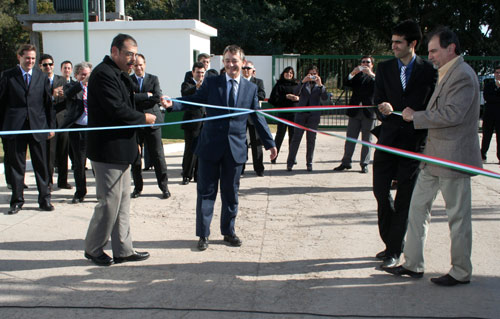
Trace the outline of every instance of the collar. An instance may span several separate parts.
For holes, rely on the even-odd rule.
[[[438,69],[438,83],[442,80],[453,64],[457,61],[460,56],[457,56]]]
[[[227,73],[225,73],[226,83],[232,79],[234,78],[229,77]],[[235,79],[234,80],[239,84],[240,84],[241,78],[241,74]]]
[[[416,54],[414,54],[410,62],[406,67],[408,68],[406,69],[410,69],[412,68],[414,63],[416,59]],[[398,63],[398,67],[400,70],[403,65],[404,65],[400,59],[397,59]]]
[[[136,74],[134,74],[137,80],[140,78],[142,78],[144,81],[145,75],[145,74],[141,77]]]
[[[30,74],[28,75],[32,76],[33,69],[31,69],[27,72],[19,65],[18,65],[22,73],[23,79],[25,75],[26,74]]]

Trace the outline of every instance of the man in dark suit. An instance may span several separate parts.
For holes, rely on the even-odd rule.
[[[276,157],[277,151],[271,134],[264,118],[255,112],[216,120],[209,120],[204,123],[195,151],[199,159],[199,167],[197,187],[197,200],[196,213],[197,217],[196,234],[200,238],[198,242],[198,250],[204,250],[208,248],[208,238],[210,234],[210,227],[219,180],[221,191],[221,232],[226,242],[233,246],[241,246],[242,242],[235,233],[234,225],[238,209],[238,195],[239,183],[242,166],[247,161],[246,126],[248,116],[252,116],[256,128],[266,148],[271,150],[271,159]],[[182,100],[219,106],[228,106],[255,110],[259,109],[257,94],[257,86],[241,77],[241,69],[243,65],[244,55],[243,50],[235,45],[228,45],[223,52],[223,58],[226,74],[215,77],[205,78],[204,82],[194,95],[182,97]],[[211,108],[206,108],[207,118],[229,114],[236,111]],[[193,107],[185,106],[178,102],[173,102],[173,110],[180,110]],[[167,99],[163,99],[164,107],[172,107],[172,102]]]
[[[350,105],[362,105],[373,106],[373,100],[375,76],[373,72],[374,61],[372,56],[363,56],[360,65],[355,67],[348,76],[344,85],[352,88],[352,96],[350,101]],[[371,142],[371,130],[374,129],[376,116],[373,108],[368,108],[358,109],[348,109],[346,113],[349,117],[346,136],[352,138],[357,139],[361,131],[362,141]],[[356,144],[346,140],[344,150],[344,154],[340,165],[333,170],[336,171],[342,171],[347,169],[351,169],[352,156],[354,152]],[[361,151],[361,160],[360,158],[361,173],[367,173],[370,160],[370,150],[368,146],[363,145]]]
[[[146,68],[146,63],[144,55],[138,53],[134,66],[134,75],[130,76],[135,85],[135,94],[134,96],[137,110],[146,113],[154,114],[156,117],[156,123],[163,123],[163,114],[159,108],[159,104],[162,93],[157,76],[145,72]],[[160,126],[142,128],[137,131],[139,144],[144,146],[148,153],[154,168],[158,186],[161,190],[163,199],[167,199],[171,196],[168,187],[167,165],[165,159]],[[138,158],[132,167],[132,175],[134,183],[134,190],[131,195],[132,199],[139,197],[143,189],[142,166],[141,157]]]
[[[65,128],[86,128],[88,124],[88,80],[91,73],[92,64],[88,62],[83,62],[75,65],[75,77],[78,81],[73,81],[64,85],[64,94],[66,98],[67,104],[66,112],[64,120],[60,127]],[[69,142],[73,155],[74,179],[75,179],[76,191],[72,200],[73,204],[83,202],[84,198],[87,193],[85,169],[87,144],[87,131],[76,131],[74,132],[69,132]]]
[[[140,261],[149,258],[149,253],[135,251],[133,247],[129,220],[130,198],[130,166],[139,157],[139,151],[136,134],[136,129],[106,130],[88,131],[87,155],[95,172],[96,194],[98,201],[91,219],[85,240],[85,251],[84,256],[100,266],[108,266],[112,264],[133,261]],[[110,56],[105,56],[104,60],[92,71],[88,85],[88,127],[124,126],[128,125],[153,124],[156,118],[153,114],[140,112],[135,109],[134,94],[134,84],[129,75],[135,63],[137,51],[137,43],[134,38],[126,34],[119,34],[112,40]],[[103,251],[111,235],[113,259]]]
[[[500,64],[494,67],[494,80],[492,81],[485,82],[483,94],[485,102],[485,110],[483,116],[483,135],[481,145],[481,152],[482,158],[485,162],[487,157],[486,156],[494,130],[495,131],[497,143],[496,152],[497,159],[500,161]]]
[[[262,144],[254,126],[251,117],[248,118],[247,128],[250,139],[250,144],[252,152],[253,167],[256,175],[261,177],[264,176],[263,153],[263,149]],[[266,95],[265,93],[263,80],[259,79],[255,77],[255,68],[253,62],[247,60],[242,68],[242,74],[245,79],[257,85],[258,89],[257,97],[259,101],[264,101]],[[245,166],[244,164],[243,167],[242,174],[244,174]]]
[[[67,182],[68,172],[68,132],[59,132],[54,135],[56,136],[47,142],[47,154],[48,158],[47,162],[49,175],[49,185],[53,184],[54,167],[57,166],[58,172],[58,188],[69,189],[73,187]],[[66,104],[63,90],[63,86],[67,83],[67,79],[62,76],[56,75],[54,73],[54,61],[52,56],[48,54],[42,54],[39,60],[39,68],[45,73],[49,79],[51,88],[53,105],[56,113],[56,127],[59,128],[64,120],[64,118],[66,111]]]
[[[185,123],[180,126],[184,131],[184,136],[185,144],[182,165],[182,177],[183,175],[182,185],[187,185],[193,177],[197,181],[197,157],[193,152],[195,141],[198,137],[202,127],[202,122],[195,122],[191,123]],[[205,68],[204,64],[200,62],[195,62],[192,68],[192,73],[193,77],[189,80],[182,83],[181,88],[181,95],[183,96],[193,95],[203,82],[205,74]],[[205,108],[201,107],[199,108],[189,109],[184,112],[183,121],[186,121],[203,118],[205,112]]]
[[[2,126],[2,131],[44,129],[55,128],[55,122],[51,99],[50,84],[46,75],[38,69],[33,68],[36,62],[36,46],[26,44],[21,45],[17,53],[19,65],[3,72],[0,82],[0,122]],[[29,145],[32,162],[39,194],[38,199],[39,206],[42,210],[49,211],[55,210],[50,201],[50,193],[48,183],[48,173],[46,165],[47,158],[46,151],[46,140],[53,137],[54,133],[35,133],[31,134],[7,135],[2,139],[8,144],[7,155],[10,164],[8,167],[12,181],[12,195],[8,214],[17,214],[24,204],[24,183],[27,145]]]
[[[426,130],[416,130],[411,123],[405,122],[400,115],[392,114],[392,111],[401,111],[408,106],[417,111],[424,110],[433,92],[437,76],[436,71],[430,63],[423,60],[415,54],[415,49],[423,37],[419,25],[413,21],[408,20],[402,22],[395,27],[392,33],[392,48],[395,58],[378,64],[376,73],[374,102],[378,107],[378,114],[382,124],[374,130],[379,144],[415,152],[422,152],[426,134]],[[393,267],[399,262],[399,258],[403,248],[403,242],[407,226],[409,204],[418,173],[419,161],[377,150],[374,154],[373,170],[373,190],[378,206],[378,222],[380,235],[386,247],[375,256],[383,261],[382,267]],[[392,179],[398,180],[395,201],[390,193]]]

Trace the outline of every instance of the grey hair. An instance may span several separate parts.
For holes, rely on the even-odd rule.
[[[84,62],[79,63],[74,66],[74,73],[75,75],[79,74],[82,70],[82,69],[87,68],[92,69],[92,64],[89,62],[84,61]]]

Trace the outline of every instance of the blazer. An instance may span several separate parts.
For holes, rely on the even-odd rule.
[[[417,56],[412,71],[410,78],[404,92],[400,79],[400,74],[396,58],[378,63],[375,81],[374,104],[377,105],[383,102],[389,102],[393,107],[394,111],[401,112],[404,108],[409,107],[416,111],[426,110],[425,109],[434,89],[437,78],[437,73],[430,62],[424,60]],[[378,144],[396,147],[406,150],[418,152],[422,151],[425,140],[426,130],[415,130],[413,124],[404,121],[400,115],[392,114],[386,117],[376,110],[377,115],[382,122],[373,132],[378,139]]]
[[[478,124],[480,105],[478,76],[473,69],[460,57],[451,67],[437,86],[429,102],[425,111],[415,112],[413,122],[416,129],[428,129],[428,134],[424,154],[482,168],[482,162],[480,153],[478,131]],[[431,164],[421,163],[421,168],[426,167],[431,175],[443,177],[461,177],[470,176],[470,174]]]
[[[286,96],[288,94],[296,94],[296,88],[298,87],[298,83],[294,80],[279,79],[273,88],[269,98],[269,103],[276,107],[280,108],[287,107],[295,107],[297,104],[297,102],[287,99]]]
[[[258,89],[257,96],[259,101],[264,101],[266,97],[265,89],[264,88],[264,84],[263,80],[256,78],[252,76],[249,81],[257,85]]]
[[[214,120],[209,120],[204,123],[194,153],[204,160],[217,161],[224,156],[225,152],[230,151],[235,162],[241,164],[245,163],[247,159],[246,130],[248,116],[252,118],[257,131],[266,149],[274,147],[275,143],[264,118],[259,114],[253,113]],[[178,99],[189,101],[219,106],[227,106],[227,90],[226,75],[222,75],[205,78],[200,88],[192,95],[186,96]],[[257,94],[257,86],[241,77],[236,104],[236,108],[241,108],[257,110],[259,109]],[[235,112],[230,110],[210,108],[206,108],[207,118]],[[188,106],[178,102],[173,102],[173,110],[177,111],[196,107],[194,106]]]
[[[205,107],[199,107],[197,108],[185,110],[182,120],[185,121],[196,119],[199,119],[203,117],[205,112]],[[190,80],[186,81],[181,84],[181,95],[184,96],[193,95],[196,91],[196,85],[192,77]],[[202,126],[202,122],[194,122],[192,123],[185,123],[181,124],[181,129],[187,130],[185,129],[196,131],[200,130]]]
[[[50,89],[50,83],[47,75],[38,69],[33,69],[29,87],[26,87],[20,66],[16,66],[3,72],[0,81],[0,121],[1,129],[5,131],[12,130],[21,130],[25,128],[25,122],[30,130],[56,128],[55,119],[55,113],[52,103],[52,95]],[[48,133],[34,133],[33,138],[38,142],[47,139]],[[7,135],[2,137],[8,139],[15,137],[12,135]]]
[[[90,76],[88,86],[88,127],[119,126],[145,124],[145,114],[135,109],[134,95],[134,85],[128,74],[120,70],[110,57],[106,56],[102,62],[94,68]],[[135,128],[128,129],[87,131],[87,156],[90,160],[99,162],[117,164],[132,164],[139,154]]]
[[[350,101],[350,105],[360,105],[360,104],[369,106],[374,105],[374,95],[375,79],[368,75],[362,72],[360,72],[350,79],[345,78],[344,85],[352,88],[352,95]],[[375,119],[376,117],[374,108],[365,108],[361,109],[347,109],[346,114],[350,117],[355,117],[362,110],[364,117]]]
[[[485,102],[485,111],[483,118],[490,117],[498,118],[500,114],[500,87],[497,86],[494,81],[487,81],[484,86],[483,94]]]
[[[297,86],[295,94],[299,96],[298,106],[316,106],[320,105],[321,100],[326,100],[328,97],[325,86],[319,87],[316,85],[313,86],[312,91],[309,82],[302,83]],[[321,111],[316,111],[319,113]]]
[[[63,121],[60,128],[66,128],[70,127],[80,118],[84,111],[83,96],[83,89],[80,81],[73,81],[65,85],[63,89],[66,100],[66,113]]]
[[[159,106],[160,101],[162,94],[162,92],[159,84],[159,80],[157,76],[147,73],[145,73],[142,86],[142,91],[140,87],[139,87],[137,79],[135,75],[131,75],[130,79],[131,78],[134,84],[134,90],[135,94],[134,97],[137,110],[144,113],[150,113],[155,115],[156,119],[155,123],[163,123],[163,118],[164,116]],[[161,126],[154,126],[149,129],[155,130],[161,128]],[[147,92],[151,92],[152,96],[149,98]]]
[[[62,97],[55,97],[53,100],[54,106],[56,113],[60,112],[66,109],[66,96]],[[55,88],[63,86],[61,87],[65,88],[63,87],[68,83],[66,79],[63,77],[58,75],[54,75],[54,78],[51,89],[51,94]],[[71,78],[70,83],[74,82]]]

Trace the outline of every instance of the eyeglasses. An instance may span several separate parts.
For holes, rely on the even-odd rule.
[[[361,61],[362,65],[364,63],[369,64],[372,62],[369,60],[365,60]]]
[[[52,66],[55,64],[53,63],[43,63],[42,65],[43,67]]]
[[[253,69],[253,67],[242,67],[243,70],[249,70]]]

